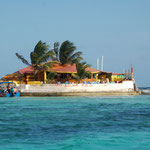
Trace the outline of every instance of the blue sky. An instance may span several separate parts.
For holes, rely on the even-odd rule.
[[[14,72],[26,66],[14,55],[17,52],[29,60],[29,54],[33,49],[37,42],[40,40],[47,43],[52,47],[54,42],[58,41],[60,43],[66,40],[70,40],[77,46],[78,50],[83,52],[84,59],[95,68],[96,66],[96,60],[98,56],[104,56],[104,70],[114,72],[123,72],[124,69],[129,69],[132,63],[134,70],[134,75],[139,87],[140,86],[150,86],[150,82],[149,78],[150,72],[150,31],[150,0],[25,0],[0,0],[0,52],[1,50],[0,59],[0,77]]]

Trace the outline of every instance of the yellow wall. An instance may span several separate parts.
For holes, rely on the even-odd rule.
[[[41,81],[28,81],[27,84],[34,85],[42,85]]]
[[[120,81],[124,80],[123,79],[123,75],[112,75],[111,78],[111,82]]]
[[[26,75],[26,79],[27,83],[29,81],[34,81],[34,75]]]

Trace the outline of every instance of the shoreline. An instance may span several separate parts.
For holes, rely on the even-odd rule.
[[[21,96],[44,96],[42,97],[47,96],[124,96],[135,95],[139,95],[142,93],[136,89],[134,85],[134,81],[125,81],[122,83],[117,83],[113,84],[109,83],[103,84],[52,84],[34,85],[18,85],[18,90],[19,88]]]
[[[135,92],[137,91],[133,92],[84,92],[86,93],[82,92],[59,92],[60,93],[56,92],[55,93],[41,92],[21,92],[21,95],[19,96],[24,97],[45,97],[50,96],[48,97],[55,96],[59,96],[57,97],[62,96],[136,96],[141,95],[141,92],[139,91]]]

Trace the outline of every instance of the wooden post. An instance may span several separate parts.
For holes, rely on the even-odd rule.
[[[98,74],[96,74],[96,82],[98,79]]]
[[[133,67],[131,65],[131,80],[133,80]]]
[[[93,80],[93,72],[91,75],[91,79]]]

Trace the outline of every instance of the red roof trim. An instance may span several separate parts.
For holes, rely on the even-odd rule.
[[[66,65],[54,64],[51,70],[56,72],[65,73],[65,72],[68,73],[68,72],[73,73],[77,72],[76,67],[75,65]],[[34,67],[30,66],[28,67],[27,67],[18,71],[18,72],[22,74],[27,73],[33,73],[33,68]],[[97,73],[100,71],[93,68],[88,67],[86,70],[94,73],[96,72]]]
[[[75,65],[71,65],[67,64],[65,65],[57,64],[53,64],[53,66],[51,70],[56,72],[63,73],[76,73],[77,72],[76,67]],[[85,70],[87,71],[94,72],[92,73],[97,73],[101,72],[102,73],[108,73],[114,75],[125,75],[122,73],[118,73],[108,72],[102,71],[92,68],[89,67]],[[21,69],[18,71],[17,72],[21,74],[29,73],[32,74],[33,72],[33,67],[32,66],[28,66],[28,67]]]

